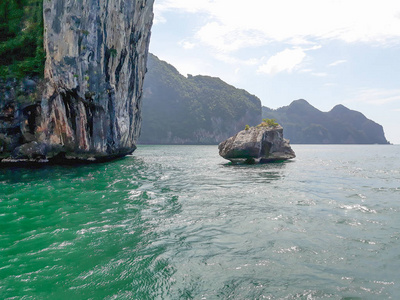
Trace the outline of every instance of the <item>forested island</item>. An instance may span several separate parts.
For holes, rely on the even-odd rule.
[[[336,105],[333,109],[328,112],[323,112],[315,108],[305,100],[301,99],[292,102],[290,105],[279,108],[275,110],[265,107],[262,108],[262,112],[263,118],[274,118],[285,128],[285,137],[295,144],[387,144],[390,143],[386,140],[382,126],[367,118],[361,113],[357,111],[351,110],[342,105]]]
[[[218,78],[206,76],[183,76],[173,66],[149,53],[148,70],[144,84],[142,133],[138,143],[147,144],[217,144],[243,129],[246,125],[253,126],[260,123],[263,118],[276,120],[284,129],[284,136],[296,144],[388,144],[382,126],[366,118],[362,113],[351,110],[342,105],[337,105],[329,112],[322,112],[304,100],[293,101],[289,106],[284,106],[278,109],[271,109],[267,107],[261,107],[260,99],[244,90],[235,88]]]
[[[156,56],[149,54],[148,63],[148,70],[144,84],[143,97],[143,118],[141,135],[139,142],[143,144],[216,144],[243,129],[247,123],[252,126],[261,122],[261,103],[260,99],[244,90],[235,88],[218,78],[206,76],[183,76],[172,65],[160,60]]]

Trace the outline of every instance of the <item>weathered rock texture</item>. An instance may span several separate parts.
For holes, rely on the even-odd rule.
[[[29,146],[16,145],[7,145],[11,158],[25,158],[39,157],[43,159],[97,159],[118,157],[131,153],[136,149],[136,141],[140,133],[141,119],[141,105],[142,87],[145,73],[153,14],[153,0],[83,0],[79,1],[65,0],[44,0],[44,44],[46,52],[46,60],[42,98],[35,105],[35,114],[30,116],[30,137],[20,139],[21,144],[30,143]],[[26,120],[17,120],[19,116],[14,116],[14,123],[26,123]],[[18,104],[13,104],[15,113],[19,111]],[[11,110],[4,105],[6,113],[11,114]]]
[[[24,80],[20,83],[15,79],[11,79],[6,81],[0,79],[0,161],[7,160],[15,161],[17,159],[36,159],[35,153],[23,155],[21,150],[27,149],[22,145],[27,145],[37,140],[35,133],[38,123],[40,123],[40,102],[35,99],[40,99],[43,88],[43,82],[39,80],[35,79],[39,84],[32,80]],[[42,157],[38,157],[40,160]]]
[[[295,158],[295,153],[291,148],[288,140],[283,138],[283,128],[280,126],[272,127],[258,126],[256,127],[252,127],[247,130],[242,130],[234,136],[219,144],[219,153],[222,157],[235,163],[241,162],[248,163],[260,163],[275,162]]]

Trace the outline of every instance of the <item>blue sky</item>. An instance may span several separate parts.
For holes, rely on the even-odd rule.
[[[400,1],[396,0],[271,0],[156,0],[154,7],[155,16],[150,47],[152,53],[176,67],[184,75],[208,75],[217,77],[260,98],[264,106],[276,108],[290,104],[294,100],[302,98],[322,111],[329,111],[336,103],[361,112],[384,127],[386,138],[393,143],[400,144]]]

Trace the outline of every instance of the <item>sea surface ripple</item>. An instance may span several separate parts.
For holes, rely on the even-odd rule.
[[[400,146],[340,146],[292,145],[298,158],[284,163],[257,165],[233,165],[219,157],[217,146],[142,146],[131,156],[113,162],[80,166],[53,166],[29,169],[20,168],[0,169],[0,299],[400,299]]]

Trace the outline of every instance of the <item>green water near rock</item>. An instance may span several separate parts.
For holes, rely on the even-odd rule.
[[[232,165],[218,156],[217,146],[142,146],[131,156],[110,163],[70,167],[54,166],[32,169],[0,169],[0,299],[327,299],[397,299],[400,295],[400,154],[400,146],[331,146],[293,145],[297,158],[291,162],[262,165]]]

